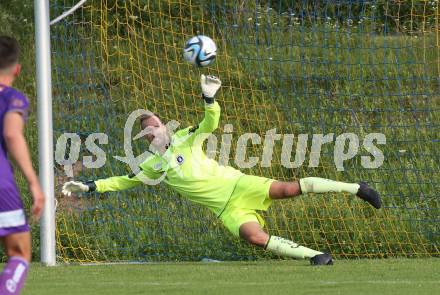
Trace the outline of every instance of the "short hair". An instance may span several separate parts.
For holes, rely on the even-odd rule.
[[[139,117],[140,123],[141,125],[143,121],[150,118],[150,117],[154,116],[158,118],[160,121],[160,118],[156,113],[150,112],[150,114],[143,114]]]
[[[19,45],[17,41],[17,40],[12,37],[6,36],[0,36],[0,70],[4,70],[12,66],[13,65],[18,62],[20,51]]]

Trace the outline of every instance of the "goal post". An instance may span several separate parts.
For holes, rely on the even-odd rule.
[[[34,0],[35,12],[36,72],[37,107],[38,117],[38,136],[39,158],[39,173],[41,185],[46,198],[43,212],[40,223],[40,242],[41,262],[48,266],[52,266],[56,264],[55,235],[55,210],[54,187],[54,161],[52,111],[51,59],[50,40],[49,9],[49,0]]]

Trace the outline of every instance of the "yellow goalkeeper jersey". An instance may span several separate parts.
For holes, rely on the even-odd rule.
[[[238,180],[243,174],[242,172],[229,166],[222,166],[217,161],[208,158],[202,148],[203,142],[218,126],[220,114],[220,107],[216,101],[212,104],[205,104],[205,116],[201,123],[197,126],[185,128],[178,131],[172,136],[171,144],[163,155],[155,154],[146,159],[140,166],[142,175],[137,175],[133,177],[127,176],[117,176],[95,181],[98,192],[117,191],[130,188],[143,183],[142,178],[148,177],[150,179],[162,179],[170,187],[183,196],[196,203],[206,206],[218,216],[222,211],[226,205],[233,191]]]

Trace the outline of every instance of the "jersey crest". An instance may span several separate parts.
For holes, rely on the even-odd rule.
[[[198,123],[197,125],[194,126],[189,129],[188,133],[190,134],[195,132],[199,127]]]
[[[184,157],[182,155],[178,155],[176,158],[177,163],[180,165],[182,165],[184,161]]]

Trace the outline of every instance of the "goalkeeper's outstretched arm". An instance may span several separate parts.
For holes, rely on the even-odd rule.
[[[220,115],[220,108],[219,104],[215,101],[214,97],[221,85],[220,79],[214,76],[209,76],[201,75],[202,98],[204,99],[205,103],[205,114],[204,118],[201,122],[195,129],[195,135],[203,134],[202,140],[207,137],[218,127]]]
[[[138,175],[130,174],[132,175],[116,176],[107,178],[93,181],[82,182],[76,181],[69,181],[64,184],[62,189],[62,193],[69,196],[73,193],[84,192],[91,192],[95,191],[100,193],[118,191],[129,189],[144,183]]]

